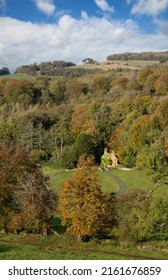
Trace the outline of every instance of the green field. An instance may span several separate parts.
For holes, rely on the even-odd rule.
[[[58,168],[55,167],[54,164],[51,164],[43,166],[43,170],[44,174],[50,177],[50,184],[53,189],[58,192],[60,191],[62,184],[63,186],[64,181],[72,178],[75,172],[76,171],[68,170],[70,171],[64,169]],[[97,170],[97,175],[100,181],[100,185],[101,185],[104,191],[111,192],[117,192],[119,189],[119,187],[117,183],[111,178],[105,174],[101,171]]]
[[[88,243],[76,243],[72,237],[66,235],[59,237],[51,236],[46,239],[36,235],[11,235],[13,234],[6,235],[0,234],[0,259],[3,260],[26,260],[24,259],[31,260],[81,260],[116,260],[118,259],[123,260],[150,259],[168,259],[168,253],[166,249],[168,246],[168,242],[159,242],[155,245],[154,242],[150,242],[144,246],[140,244],[136,246],[124,247],[118,245],[115,240],[98,241],[94,240]]]
[[[151,182],[145,171],[133,170],[122,170],[115,168],[113,168],[109,171],[117,177],[125,184],[126,188],[125,190],[126,192],[131,191],[134,189],[147,190],[152,190],[155,184]],[[59,192],[64,181],[73,177],[74,171],[65,171],[65,169],[57,168],[52,162],[51,164],[47,164],[43,166],[43,170],[44,174],[50,177],[50,183],[52,187],[55,191]],[[118,192],[119,190],[119,185],[110,177],[106,174],[101,171],[98,170],[97,173],[101,185],[103,190],[107,192]],[[154,192],[155,195],[163,195],[168,191],[166,185],[160,185]]]
[[[123,181],[123,182],[126,186],[126,192],[131,191],[134,189],[146,190],[148,191],[152,190],[155,185],[150,179],[146,172],[147,171],[133,170],[120,170],[116,168],[114,168],[109,171],[113,174]],[[164,195],[167,191],[168,193],[168,189],[166,185],[161,185],[152,193],[155,195]]]

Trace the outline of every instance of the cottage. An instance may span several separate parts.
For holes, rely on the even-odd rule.
[[[104,154],[102,155],[101,162],[103,166],[110,166],[114,167],[118,165],[118,160],[116,155],[114,151],[113,150],[110,154],[107,150],[107,148],[104,149]]]

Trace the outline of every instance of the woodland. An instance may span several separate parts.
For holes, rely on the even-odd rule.
[[[46,237],[50,235],[60,235],[58,225],[53,223],[54,216],[58,218],[65,229],[64,233],[74,237],[75,242],[83,242],[93,239],[100,240],[115,239],[119,244],[142,243],[148,240],[168,240],[168,194],[167,190],[168,180],[168,65],[164,63],[135,70],[121,68],[107,71],[78,71],[78,75],[67,75],[64,71],[73,71],[72,63],[61,62],[62,73],[57,74],[42,72],[42,63],[35,76],[31,73],[37,69],[37,65],[29,67],[20,66],[15,75],[1,76],[0,81],[0,226],[1,234],[14,233],[40,234]],[[104,148],[115,151],[120,166],[136,170],[145,170],[152,185],[151,190],[144,186],[144,190],[138,189],[117,195],[102,191],[99,179],[96,174],[96,170],[100,166]],[[74,170],[72,177],[63,183],[60,192],[56,192],[43,171],[43,167],[49,163],[54,163],[55,168]],[[155,191],[160,185],[164,185],[164,195],[155,195]],[[25,74],[29,74],[28,79],[22,78],[19,69]],[[60,69],[56,64],[50,63],[51,68],[56,70]],[[24,72],[28,68],[32,70]]]

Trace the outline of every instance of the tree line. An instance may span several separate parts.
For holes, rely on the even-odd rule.
[[[154,61],[159,61],[161,62],[167,59],[168,59],[168,51],[164,51],[166,52],[147,52],[133,53],[133,52],[118,54],[108,55],[107,58],[107,60],[121,60],[125,61],[130,60],[135,60]]]
[[[129,167],[133,167],[149,169],[158,181],[167,171],[167,158],[168,154],[167,147],[167,107],[168,79],[167,66],[153,68],[147,67],[139,71],[134,71],[118,72],[112,71],[103,75],[90,75],[86,77],[74,78],[59,77],[55,78],[43,77],[37,77],[31,81],[11,79],[0,79],[0,143],[5,144],[13,143],[18,145],[31,153],[40,160],[54,159],[59,165],[68,168],[74,168],[81,154],[93,155],[98,163],[100,163],[104,148],[107,147],[111,150],[115,150],[119,163]]]

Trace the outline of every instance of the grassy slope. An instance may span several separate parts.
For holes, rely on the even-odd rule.
[[[121,179],[126,186],[126,191],[130,191],[134,189],[148,190],[152,190],[154,186],[154,183],[151,182],[145,171],[133,170],[128,171],[116,169],[115,168],[110,170],[110,172],[116,176]],[[155,195],[162,195],[166,192],[168,191],[166,185],[160,185],[154,192]]]
[[[147,66],[151,66],[159,64],[159,61],[139,61],[131,60],[133,61],[128,60],[128,61],[115,60],[113,61],[106,61],[100,62],[97,64],[85,64],[81,65],[73,66],[73,68],[77,68],[92,69],[101,69],[106,71],[120,68],[133,70],[140,69]]]
[[[0,259],[7,259],[14,260],[18,259],[23,260],[27,259],[32,260],[60,260],[91,260],[89,259],[96,260],[100,259],[103,260],[112,260],[119,259],[124,260],[135,259],[168,259],[168,252],[162,248],[168,248],[168,242],[158,242],[157,245],[151,242],[150,242],[143,247],[139,246],[124,247],[117,244],[115,240],[98,241],[94,240],[88,243],[82,243],[78,244],[71,238],[66,236],[57,237],[51,236],[46,239],[39,236],[33,235],[5,235],[0,234]]]
[[[0,76],[0,79],[6,79],[4,78],[11,79],[26,80],[31,80],[34,78],[32,76],[25,74],[19,73],[14,74],[4,75]]]
[[[65,171],[65,169],[57,168],[54,165],[50,164],[51,165],[47,165],[43,166],[43,170],[44,174],[50,177],[50,183],[53,188],[55,191],[59,192],[64,181],[72,178],[74,174],[74,171]],[[100,179],[100,184],[102,187],[104,191],[111,192],[116,192],[119,190],[119,186],[118,185],[114,180],[105,174],[101,171],[97,171],[98,178]]]
[[[123,182],[126,186],[126,191],[130,191],[134,189],[148,190],[152,190],[154,185],[149,179],[145,171],[131,170],[129,171],[121,170],[113,168],[109,171],[113,174],[123,181]],[[54,189],[55,191],[59,192],[64,181],[73,177],[74,171],[65,171],[65,169],[59,169],[54,166],[54,164],[48,164],[44,166],[43,165],[43,170],[44,174],[49,176],[51,185]],[[97,174],[100,180],[100,184],[101,184],[103,190],[109,192],[116,192],[120,189],[118,185],[112,178],[105,174],[101,171],[97,171]],[[159,195],[163,195],[167,190],[166,186],[162,185],[161,184],[154,192],[154,194]]]

